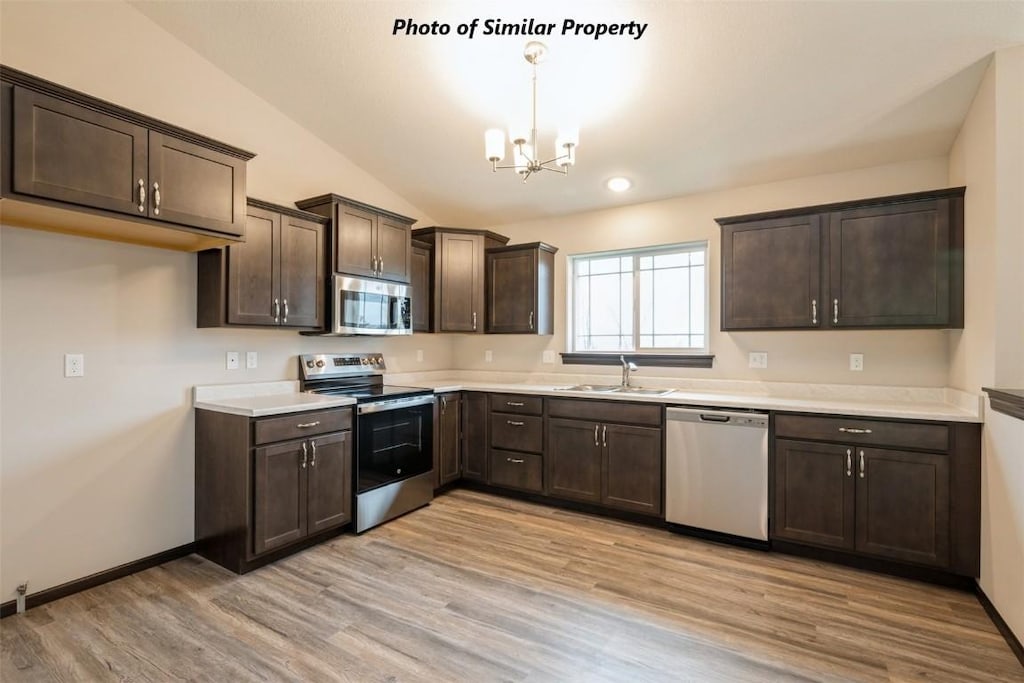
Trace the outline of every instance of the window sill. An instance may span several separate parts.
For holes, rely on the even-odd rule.
[[[678,354],[623,353],[613,352],[565,352],[560,354],[562,359],[562,363],[566,365],[621,365],[620,356],[624,357],[627,362],[631,361],[642,367],[675,367],[698,368],[712,368],[714,355]]]

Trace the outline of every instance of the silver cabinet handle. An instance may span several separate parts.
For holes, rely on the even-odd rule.
[[[283,314],[282,323],[287,323],[289,312],[288,301],[286,297],[283,301]]]
[[[836,324],[838,323],[839,309],[839,301],[836,297],[833,301],[833,323]]]
[[[145,183],[144,179],[139,178],[138,182],[139,192],[139,199],[138,210],[141,212],[145,212],[146,196],[146,192]]]
[[[521,407],[525,406],[525,402],[519,402],[507,401],[506,404],[507,406],[520,407]]]
[[[598,432],[600,427],[601,426],[596,424],[594,428],[594,444],[595,446],[599,446]]]
[[[866,428],[854,428],[840,427],[838,431],[842,433],[855,434],[871,434],[873,430]]]
[[[445,396],[441,396],[441,408],[443,413],[446,409],[447,405],[447,397]]]
[[[472,327],[475,332],[477,328],[477,313],[474,311],[472,314]]]
[[[295,426],[298,428],[309,428],[317,426],[320,424],[320,421],[313,421],[315,422],[303,423],[299,423]]]
[[[308,455],[307,446],[306,442],[302,442],[301,446],[302,448],[303,455],[301,463],[301,468],[306,468],[307,466]]]
[[[383,257],[378,257],[378,275],[382,274],[383,270]]]
[[[377,261],[377,257],[372,255],[371,260],[371,270],[375,276],[378,272]]]
[[[846,476],[849,477],[852,475],[852,449],[846,449]]]
[[[506,461],[510,463],[517,464],[521,464],[525,462],[525,460],[524,459],[512,458],[506,458]]]
[[[161,198],[160,187],[158,182],[153,182],[154,198],[154,204],[155,202],[154,213],[155,215],[159,215],[160,211]]]
[[[280,321],[280,301],[276,297],[273,301],[273,314],[274,322],[276,323]]]
[[[813,298],[811,303],[812,313],[812,324],[816,325],[818,323],[817,316],[817,300]]]
[[[532,331],[534,328],[534,311],[531,311],[529,317],[529,329]]]
[[[605,425],[603,426],[602,427],[602,446],[607,447],[607,426]]]
[[[511,426],[518,427],[524,426],[525,423],[523,421],[519,421],[507,420],[507,424]]]
[[[310,445],[312,453],[310,467],[315,467],[316,463],[316,455],[317,451],[315,441],[310,440]]]
[[[859,477],[864,479],[865,475],[865,458],[864,451],[860,449],[859,454]]]

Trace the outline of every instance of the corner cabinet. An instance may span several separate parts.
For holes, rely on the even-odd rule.
[[[296,201],[297,208],[329,218],[333,221],[328,247],[333,272],[355,276],[376,278],[403,283],[410,283],[411,227],[416,220],[335,194],[328,194]]]
[[[197,327],[232,326],[259,326],[316,329],[323,326],[325,287],[325,235],[328,220],[320,216],[249,198],[247,214],[247,236],[245,242],[220,249],[202,251],[198,254]]]
[[[486,332],[491,333],[551,335],[554,330],[554,256],[558,249],[542,242],[487,249],[485,257],[486,291]]]
[[[965,188],[956,188],[752,215],[717,219],[722,229],[722,331],[778,329],[833,328],[956,328],[963,327],[963,201]]]
[[[1,67],[4,167],[2,192],[5,223],[183,250],[194,250],[238,240],[245,235],[246,209],[246,164],[253,154],[6,67]]]
[[[195,488],[195,532],[197,553],[237,573],[243,573],[337,533],[352,521],[352,410],[346,407],[257,418],[196,409]]]
[[[935,568],[966,576],[978,576],[980,551],[980,424],[890,421],[866,418],[778,414],[774,415],[774,488],[771,539]]]

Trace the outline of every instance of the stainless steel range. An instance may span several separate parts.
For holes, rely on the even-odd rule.
[[[354,472],[355,530],[361,532],[429,503],[433,497],[433,415],[435,399],[430,389],[387,385],[383,383],[384,359],[380,354],[319,354],[299,356],[301,390],[312,393],[349,396],[356,399]]]

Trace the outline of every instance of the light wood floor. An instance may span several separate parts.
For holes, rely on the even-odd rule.
[[[1024,681],[1024,671],[971,594],[804,560],[716,545],[664,532],[466,491],[442,495],[431,506],[358,537],[347,535],[240,578],[194,555],[0,621],[3,681],[101,680],[509,681]]]

